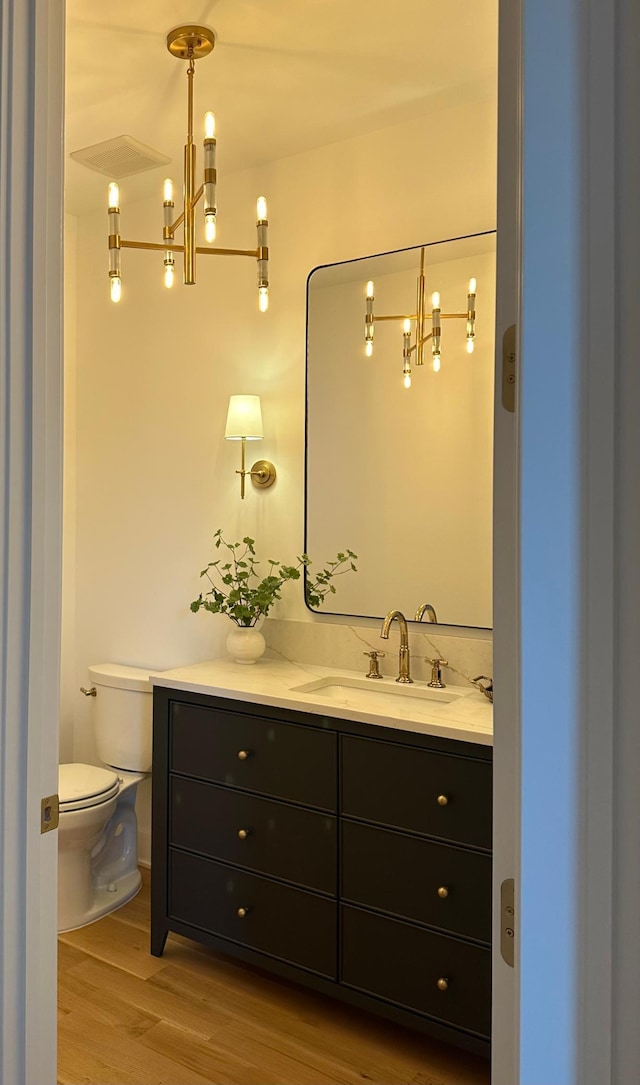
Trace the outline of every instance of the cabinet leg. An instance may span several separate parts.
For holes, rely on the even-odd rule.
[[[168,934],[168,928],[158,928],[154,926],[151,931],[151,940],[150,951],[153,956],[159,957],[163,954]]]

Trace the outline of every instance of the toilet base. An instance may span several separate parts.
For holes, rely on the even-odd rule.
[[[105,887],[95,887],[90,910],[82,915],[81,921],[68,926],[58,928],[59,933],[79,929],[117,910],[133,898],[141,888],[142,882],[140,871],[136,868]]]

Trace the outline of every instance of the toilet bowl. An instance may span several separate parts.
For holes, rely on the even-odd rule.
[[[137,893],[142,883],[138,867],[137,826],[135,802],[138,783],[149,775],[151,767],[152,698],[148,672],[113,664],[102,664],[89,668],[97,749],[106,767],[81,764],[64,764],[59,766],[60,815],[58,837],[58,931],[62,932],[82,927],[121,907]]]

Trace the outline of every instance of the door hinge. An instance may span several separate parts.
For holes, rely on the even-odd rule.
[[[500,932],[501,954],[504,960],[509,966],[514,967],[515,955],[515,892],[514,879],[510,878],[502,881],[500,899],[501,903],[500,926]]]
[[[59,825],[59,798],[58,793],[41,799],[41,834],[57,829]]]
[[[502,405],[508,412],[515,412],[516,368],[516,325],[512,324],[505,331],[503,337],[502,382]]]

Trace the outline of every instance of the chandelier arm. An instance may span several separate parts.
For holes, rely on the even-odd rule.
[[[433,338],[433,332],[429,332],[425,337],[421,339],[417,345],[421,348],[428,340]]]
[[[154,251],[165,251],[167,248],[167,243],[140,242],[138,241],[129,241],[122,239],[121,240],[120,244],[122,248],[139,249],[144,249]],[[184,252],[184,245],[179,245],[171,244],[171,248],[173,252]]]
[[[184,210],[170,227],[172,236],[174,234],[176,229],[183,223],[185,215]]]
[[[206,255],[231,255],[252,257],[257,258],[259,254],[259,250],[255,249],[254,250],[214,248],[215,247],[197,247],[195,251],[199,254]]]
[[[375,315],[373,318],[373,322],[384,321],[400,320],[404,320],[408,319],[413,320],[417,319],[416,314],[411,314],[409,315],[380,315],[382,316]]]
[[[440,316],[441,319],[467,319],[467,313],[457,313],[445,314],[441,313]]]
[[[192,207],[195,207],[202,196],[204,192],[204,184],[202,184],[198,190],[193,198],[192,203]]]
[[[195,251],[201,255],[230,255],[250,257],[256,259],[259,254],[259,250],[255,249],[232,249],[208,247],[196,247]],[[121,248],[139,249],[153,251],[165,251],[167,247],[166,243],[163,244],[159,243],[135,241],[121,239],[120,244]],[[173,252],[184,252],[184,245],[176,245],[171,246]]]

